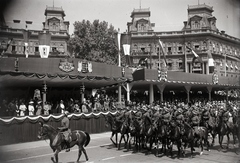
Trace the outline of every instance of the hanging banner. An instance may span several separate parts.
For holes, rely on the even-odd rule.
[[[25,46],[24,53],[26,57],[27,59],[28,57],[28,52],[29,50],[27,41],[26,43],[25,41],[24,46]]]
[[[39,47],[40,57],[43,58],[48,58],[50,50],[51,34],[45,31],[40,33],[39,33],[38,37],[39,41]]]
[[[46,45],[39,45],[39,50],[41,58],[48,58],[50,50],[50,46]]]

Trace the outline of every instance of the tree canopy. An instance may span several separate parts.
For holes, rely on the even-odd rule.
[[[115,64],[117,63],[118,49],[116,42],[115,43],[116,38],[116,34],[117,32],[112,25],[108,26],[108,23],[104,21],[100,22],[99,20],[94,20],[92,24],[89,20],[82,20],[81,22],[77,20],[74,24],[74,32],[70,39],[69,40],[68,45],[71,50],[72,55],[75,57],[92,61],[108,63],[109,64]]]

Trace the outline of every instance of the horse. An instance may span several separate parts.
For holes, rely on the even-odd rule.
[[[129,133],[128,135],[129,131],[129,125],[126,119],[121,126],[120,132],[121,136],[119,141],[118,150],[120,150],[121,144],[122,139],[124,138],[125,140],[125,137],[123,136],[127,135],[127,141],[125,141],[125,146],[126,148],[129,138]]]
[[[58,163],[58,153],[65,148],[65,141],[63,133],[59,131],[50,125],[39,122],[40,126],[40,130],[38,135],[38,139],[50,139],[50,146],[52,149],[54,153],[54,157],[51,157],[51,159],[54,163]],[[82,153],[83,152],[84,154],[87,162],[89,159],[85,150],[84,147],[85,147],[89,144],[90,140],[90,135],[86,132],[79,130],[75,130],[71,132],[71,140],[70,147],[72,147],[76,145],[78,146],[78,156],[77,161],[78,163]]]
[[[110,139],[115,146],[117,147],[118,137],[118,133],[120,133],[120,124],[117,122],[116,121],[115,117],[114,117],[110,114],[107,115],[103,117],[105,117],[105,125],[107,128],[110,124],[110,129],[112,132]],[[115,134],[115,143],[114,140],[112,139]]]
[[[235,144],[236,139],[235,141],[235,136],[237,133],[236,134],[235,124],[234,126],[233,122],[224,122],[223,117],[219,116],[218,124],[217,129],[218,136],[219,140],[219,144],[222,150],[223,148],[222,144],[224,136],[226,135],[227,137],[227,145],[226,149],[230,148],[229,147],[230,135],[229,137],[230,133],[232,133],[234,142]]]
[[[140,135],[144,136],[143,137],[143,144],[148,150],[149,151],[151,150],[153,142],[154,134],[154,127],[152,123],[150,118],[149,117],[143,116],[141,122],[142,120],[140,127]],[[149,148],[147,148],[147,144],[149,141]]]
[[[154,123],[154,127],[156,128],[156,133],[157,145],[156,156],[158,156],[158,151],[160,143],[160,142],[162,143],[162,147],[161,151],[164,152],[165,155],[167,152],[167,148],[168,142],[169,132],[168,125],[164,123],[161,119],[159,119]]]
[[[204,154],[203,153],[203,140],[205,145],[206,143],[207,149],[205,150],[210,151],[209,148],[210,144],[209,146],[208,135],[208,129],[206,127],[200,126],[195,126],[194,128],[193,126],[194,134],[194,142],[196,145],[198,141],[200,142],[201,150],[200,155]]]
[[[173,121],[171,122],[170,123],[170,130],[169,135],[170,143],[169,148],[171,156],[172,157],[173,157],[173,153],[172,151],[173,147],[173,143],[176,143],[178,151],[178,157],[179,159],[181,155],[181,151],[183,155],[182,144],[182,136],[184,132],[184,130],[175,124],[177,123]]]
[[[184,150],[185,150],[188,145],[190,146],[191,152],[191,158],[193,158],[193,151],[195,150],[194,147],[194,132],[192,127],[185,122],[184,125],[184,132],[182,138],[183,143],[184,141]],[[184,151],[183,152],[183,156],[185,156],[185,151]]]
[[[141,141],[140,128],[140,124],[138,118],[135,117],[131,119],[129,126],[129,130],[130,136],[128,145],[128,149],[127,149],[128,151],[130,147],[131,149],[131,142],[132,138],[136,137],[135,138],[135,145],[137,152],[140,148]]]
[[[201,122],[201,126],[203,126],[207,128],[208,129],[208,133],[210,133],[212,137],[211,147],[212,146],[214,146],[215,142],[215,138],[217,134],[217,123],[218,125],[217,118],[217,112],[211,108],[208,112],[209,112],[209,118],[206,122],[203,118],[203,116]]]

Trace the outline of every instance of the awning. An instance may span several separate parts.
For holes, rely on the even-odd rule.
[[[227,63],[225,64],[226,68],[230,68],[229,67]]]
[[[233,69],[233,65],[231,64],[230,68]]]
[[[237,64],[236,66],[235,64],[235,69],[239,70],[238,69]]]

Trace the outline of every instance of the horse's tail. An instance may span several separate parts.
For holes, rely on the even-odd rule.
[[[86,132],[85,133],[87,137],[87,141],[86,139],[84,146],[85,148],[89,143],[91,139],[89,134]]]

